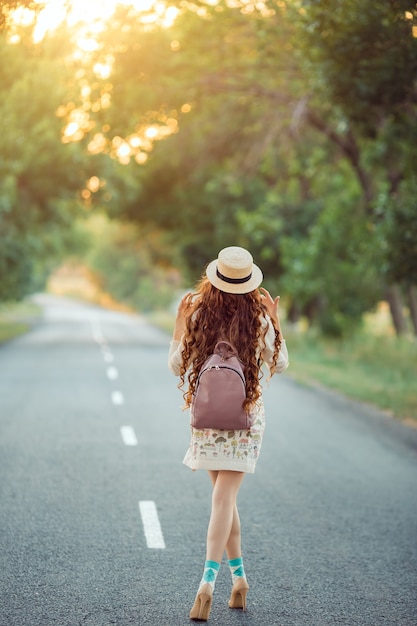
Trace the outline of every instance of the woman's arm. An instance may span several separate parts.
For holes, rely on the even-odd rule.
[[[182,354],[183,346],[180,341],[173,340],[170,342],[170,346],[168,358],[168,367],[174,375],[179,376],[180,374],[182,363]]]
[[[192,293],[187,293],[181,300],[178,307],[172,340],[171,339],[168,361],[168,367],[177,377],[180,373],[182,363],[182,355],[183,345],[181,340],[185,332],[187,319],[192,311],[191,305],[192,305]]]
[[[265,348],[262,355],[265,363],[270,368],[272,364],[272,360],[275,348],[275,328],[280,332],[281,345],[275,369],[275,373],[281,373],[288,367],[289,363],[288,353],[286,343],[282,331],[279,316],[279,304],[280,296],[278,296],[274,299],[266,289],[260,288],[263,293],[263,297],[262,299],[271,320],[267,320],[268,326],[267,332],[265,336]]]
[[[181,300],[178,307],[173,336],[173,341],[180,341],[185,331],[187,318],[188,318],[192,311],[192,293],[187,293]]]
[[[267,310],[270,317],[273,321],[275,326],[278,330],[280,334],[282,340],[284,339],[281,327],[279,316],[279,306],[280,296],[278,296],[274,299],[267,290],[261,287],[259,291],[263,292],[262,301]]]

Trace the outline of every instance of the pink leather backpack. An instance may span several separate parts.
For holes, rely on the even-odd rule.
[[[235,347],[227,341],[222,340],[217,343],[211,356],[206,360],[201,369],[198,378],[196,388],[191,405],[191,423],[193,427],[200,429],[243,430],[249,428],[252,424],[249,413],[243,407],[243,403],[246,398],[246,391],[244,371],[244,367],[240,361]]]

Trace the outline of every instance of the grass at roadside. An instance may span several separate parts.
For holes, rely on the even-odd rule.
[[[371,335],[361,334],[343,341],[332,341],[313,336],[307,333],[298,335],[286,333],[290,356],[290,366],[288,373],[298,381],[307,384],[318,383],[337,391],[347,396],[375,406],[403,420],[412,421],[417,425],[417,342],[409,339],[399,339],[395,337],[376,337]]]
[[[35,304],[29,301],[24,301],[17,303],[4,303],[0,305],[0,344],[23,334],[29,330],[34,320],[40,314],[40,308]]]

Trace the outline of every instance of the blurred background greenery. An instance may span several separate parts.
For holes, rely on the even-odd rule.
[[[219,1],[81,0],[15,1],[0,3],[0,304],[0,319],[11,324],[10,304],[44,288],[160,317],[173,305],[180,291],[197,281],[203,268],[225,245],[247,246],[264,271],[266,287],[281,295],[287,328],[292,330],[293,375],[333,384],[336,369],[344,380],[353,352],[359,365],[371,360],[387,372],[361,373],[342,390],[351,396],[359,386],[376,389],[370,400],[404,417],[416,417],[417,253],[417,11],[415,1],[329,0]],[[412,397],[404,408],[381,393],[401,378],[398,397]]]

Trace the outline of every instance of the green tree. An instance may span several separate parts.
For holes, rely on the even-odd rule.
[[[61,103],[67,96],[68,73],[61,50],[61,43],[46,41],[35,46],[30,41],[30,33],[22,31],[21,43],[9,44],[4,33],[0,35],[0,52],[2,60],[0,72],[0,89],[7,97],[0,100],[0,228],[2,243],[0,250],[0,299],[18,299],[40,286],[55,263],[70,250],[75,251],[82,242],[79,231],[73,230],[73,223],[81,211],[77,195],[84,185],[87,170],[81,147],[77,144],[63,144],[61,140],[62,124],[56,113]]]
[[[307,69],[308,98],[304,112],[304,120],[336,145],[351,167],[362,189],[362,209],[370,225],[368,246],[379,262],[380,279],[384,280],[397,332],[402,332],[405,326],[401,316],[401,304],[398,300],[401,291],[389,282],[394,280],[399,284],[416,285],[415,252],[409,244],[411,222],[416,214],[406,181],[413,179],[417,141],[417,112],[415,86],[417,75],[417,13],[414,1],[396,0],[382,3],[364,2],[339,3],[302,0],[295,5],[301,18],[298,22],[300,29],[300,51]],[[385,250],[385,257],[381,260],[380,250]]]
[[[83,114],[82,144],[92,158],[90,169],[101,182],[89,195],[90,206],[104,206],[111,216],[131,220],[145,227],[163,229],[182,254],[191,279],[222,245],[237,242],[252,248],[274,283],[285,285],[291,299],[291,310],[314,313],[323,328],[341,331],[348,319],[360,319],[361,312],[375,303],[391,279],[414,285],[412,263],[401,263],[393,248],[401,246],[412,215],[412,196],[405,182],[412,176],[415,153],[415,86],[403,69],[404,63],[415,77],[415,5],[395,0],[383,4],[300,1],[293,3],[269,3],[265,5],[183,4],[173,28],[150,27],[132,7],[121,6],[98,40],[98,49],[70,68],[81,95],[66,102],[64,123],[70,123],[77,110]],[[106,163],[99,155],[109,155]]]
[[[276,176],[263,162],[265,151],[270,157],[275,140],[288,143],[289,112],[283,113],[282,105],[291,97],[282,88],[289,79],[286,73],[288,53],[274,51],[274,40],[270,38],[270,17],[256,12],[252,17],[221,3],[215,7],[206,6],[202,15],[193,10],[184,11],[171,30],[146,30],[135,17],[122,15],[114,20],[104,36],[104,42],[96,60],[110,54],[114,60],[112,77],[100,86],[99,81],[92,101],[102,89],[108,89],[112,106],[94,116],[101,123],[106,122],[109,147],[118,135],[128,138],[143,124],[164,125],[166,118],[179,122],[179,131],[154,147],[145,166],[136,170],[136,194],[131,184],[134,162],[125,168],[130,171],[124,178],[131,193],[112,193],[107,209],[139,222],[154,221],[167,230],[180,246],[193,279],[203,263],[223,245],[255,241],[264,258],[276,270],[270,246],[264,252],[260,238],[243,227],[247,218],[258,208]],[[274,22],[275,34],[288,41],[285,22],[277,17]],[[110,182],[110,189],[118,189],[125,184],[115,177]],[[264,233],[264,244],[271,233],[268,227]],[[127,33],[121,42],[120,31]],[[275,243],[275,258],[280,257]],[[275,68],[271,60],[271,53],[276,61]]]
[[[174,268],[175,254],[170,249],[160,232],[141,229],[132,224],[108,220],[102,215],[89,219],[88,228],[92,236],[92,245],[86,258],[101,287],[115,298],[139,311],[146,311],[168,308],[181,285],[179,273]]]

